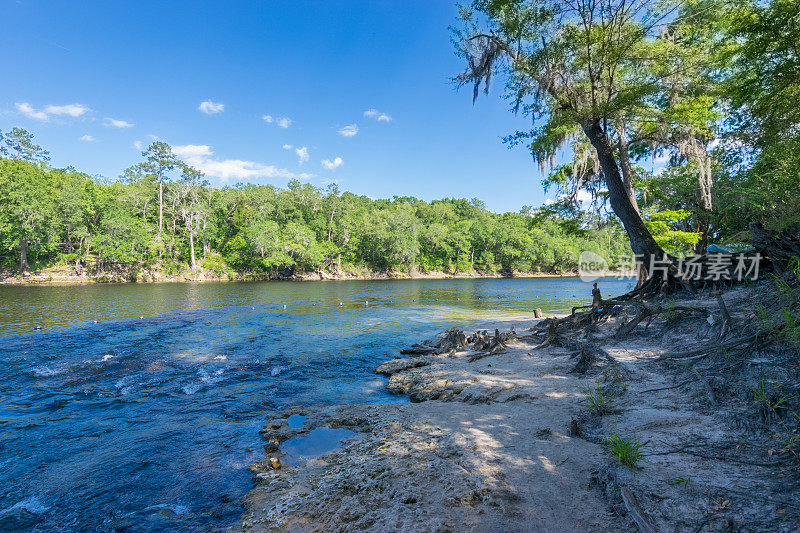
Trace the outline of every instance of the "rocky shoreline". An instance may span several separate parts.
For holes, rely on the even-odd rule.
[[[394,359],[379,366],[376,371],[389,377],[388,389],[412,401],[406,403],[295,407],[274,414],[261,432],[265,440],[265,459],[252,466],[256,486],[245,498],[246,513],[233,531],[636,531],[794,531],[800,524],[800,506],[795,499],[800,485],[797,466],[775,440],[739,382],[754,379],[768,361],[773,374],[796,386],[797,365],[785,364],[780,348],[766,349],[760,356],[730,351],[719,362],[704,358],[696,366],[670,356],[678,348],[692,348],[716,337],[719,329],[719,298],[708,295],[680,305],[696,311],[682,315],[663,313],[629,331],[632,318],[621,315],[600,321],[565,318],[489,325],[502,339],[502,350],[476,350],[481,337],[467,331],[448,351]],[[348,429],[354,433],[333,451],[293,464],[282,464],[282,446],[321,427]],[[641,445],[640,457],[627,467],[610,453],[609,438],[615,435]],[[756,288],[729,290],[724,296],[729,309],[744,309]],[[743,364],[734,371],[718,373],[717,363],[730,366],[735,359]],[[730,313],[738,327],[745,327],[747,315]],[[609,400],[605,409],[595,409],[596,394]],[[291,415],[303,415],[302,425],[291,427],[288,420]],[[443,346],[444,332],[423,346]]]

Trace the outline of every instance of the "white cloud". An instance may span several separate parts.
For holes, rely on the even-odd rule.
[[[124,129],[132,127],[136,125],[123,120],[121,120],[108,117],[104,119],[104,126],[116,128],[120,129]]]
[[[285,144],[281,147],[285,150],[289,150],[292,149],[292,145],[288,144]]]
[[[135,149],[140,151],[142,150],[144,146],[142,142],[139,140],[135,140],[133,144],[133,145]]]
[[[81,104],[70,104],[61,106],[55,105],[49,105],[45,108],[45,112],[49,115],[53,115],[57,116],[66,115],[75,118],[79,117],[85,114],[89,111],[89,108]]]
[[[176,156],[189,162],[193,160],[197,160],[210,157],[214,154],[209,145],[189,145],[181,145],[172,147],[173,152]]]
[[[235,179],[251,179],[260,178],[309,179],[313,175],[305,173],[297,174],[285,169],[252,161],[233,159],[218,159],[214,157],[214,153],[209,145],[183,145],[172,147],[174,154],[202,172],[208,176],[218,178],[224,181]]]
[[[591,204],[593,199],[592,194],[588,191],[584,189],[580,189],[575,196],[575,201],[580,204]],[[565,193],[558,196],[558,200],[563,200],[569,198],[570,194]],[[548,202],[546,199],[545,205],[550,205],[554,203],[552,200]]]
[[[213,100],[207,100],[200,103],[198,107],[198,110],[206,114],[217,114],[223,112],[225,108],[225,104],[211,101]]]
[[[80,137],[81,142],[82,141],[87,142],[95,142],[96,140],[97,139],[92,136],[87,134]]]
[[[592,194],[588,191],[584,189],[580,189],[577,193],[576,200],[582,203],[591,203],[593,199]]]
[[[289,127],[292,123],[291,119],[287,117],[276,118],[268,114],[262,116],[263,121],[269,124],[275,123],[279,127],[285,129]]]
[[[390,116],[373,108],[368,110],[363,113],[365,117],[374,119],[378,121],[386,122],[390,122],[392,119]]]
[[[46,121],[48,118],[47,114],[43,111],[34,109],[30,104],[26,102],[16,103],[15,107],[17,111],[30,118],[38,120]]]
[[[304,146],[302,147],[295,148],[295,152],[298,157],[298,163],[301,164],[309,160],[309,156],[307,147]]]
[[[357,134],[359,130],[357,124],[352,124],[344,127],[337,131],[339,134],[345,137],[352,137]]]
[[[327,159],[322,160],[321,162],[324,167],[329,170],[333,170],[343,165],[343,161],[341,157],[337,157],[331,161]]]
[[[664,152],[654,158],[653,157],[653,161],[656,165],[660,166],[664,166],[669,162],[671,158],[671,154],[668,152]]]
[[[47,121],[53,116],[69,116],[75,118],[81,117],[90,111],[88,107],[81,104],[55,105],[48,105],[43,109],[37,109],[27,102],[14,103],[17,111],[30,118],[43,121]]]

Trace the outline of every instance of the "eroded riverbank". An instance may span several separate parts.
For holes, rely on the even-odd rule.
[[[718,299],[707,296],[679,303],[696,309],[689,314],[664,313],[620,336],[624,315],[575,327],[563,320],[551,337],[552,320],[540,323],[506,322],[492,325],[508,333],[504,352],[487,356],[470,348],[393,360],[378,369],[389,376],[389,390],[407,395],[414,403],[292,408],[275,414],[262,432],[267,443],[265,460],[253,465],[257,485],[246,497],[247,512],[237,530],[380,531],[535,531],[704,530],[793,531],[800,523],[798,470],[790,454],[775,440],[773,421],[767,421],[748,397],[747,382],[766,372],[774,382],[797,388],[797,365],[786,364],[786,352],[765,346],[762,355],[733,350],[689,362],[671,355],[716,341],[720,331]],[[354,432],[338,449],[296,465],[277,465],[281,443],[319,427],[344,428]],[[733,339],[749,325],[744,303],[753,301],[755,289],[739,289],[724,293],[736,328]],[[641,445],[635,465],[626,467],[610,454],[606,439],[614,434]],[[586,398],[597,393],[610,400],[605,409],[596,409]],[[285,418],[298,413],[306,417],[302,427],[290,428]]]

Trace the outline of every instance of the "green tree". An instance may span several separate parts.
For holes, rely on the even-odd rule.
[[[24,274],[29,268],[29,246],[35,246],[34,257],[44,257],[53,244],[51,222],[54,215],[55,204],[52,184],[45,169],[21,159],[17,160],[0,159],[0,203],[3,207],[0,211],[0,232],[2,236],[4,248],[19,251],[19,271]]]
[[[4,133],[0,130],[0,156],[32,162],[36,161],[46,163],[50,161],[49,153],[40,146],[33,142],[34,135],[26,130],[21,128],[15,127],[10,132]]]
[[[164,182],[169,179],[169,172],[179,166],[179,162],[173,153],[170,145],[162,141],[155,141],[146,150],[141,153],[145,160],[138,169],[147,173],[153,175],[158,185],[158,235],[161,235],[163,228],[163,190]]]
[[[634,109],[647,105],[648,99],[657,98],[662,87],[650,77],[651,70],[643,67],[658,46],[661,26],[674,10],[661,11],[645,0],[603,0],[592,2],[581,0],[569,3],[552,0],[476,0],[470,9],[462,10],[466,29],[456,34],[458,48],[467,61],[468,69],[456,79],[462,84],[472,84],[476,99],[482,84],[487,92],[494,74],[504,74],[516,108],[528,113],[542,127],[518,134],[517,139],[531,138],[531,150],[540,162],[552,161],[557,151],[580,132],[591,145],[608,192],[611,207],[626,229],[633,251],[645,258],[663,256],[663,251],[650,234],[634,203],[631,179],[625,180],[617,148],[624,139],[624,128],[615,126]]]

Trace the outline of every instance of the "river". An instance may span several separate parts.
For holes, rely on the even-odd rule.
[[[268,410],[302,404],[403,401],[385,392],[385,379],[373,373],[374,366],[396,355],[399,349],[454,325],[464,326],[497,318],[530,317],[537,306],[547,313],[566,312],[574,305],[590,302],[590,285],[573,278],[535,278],[314,282],[192,283],[58,286],[0,286],[0,515],[0,529],[102,531],[205,530],[233,524],[243,511],[239,501],[253,484],[247,465],[264,456],[259,431]],[[605,296],[628,291],[632,281],[607,278],[598,282]]]

